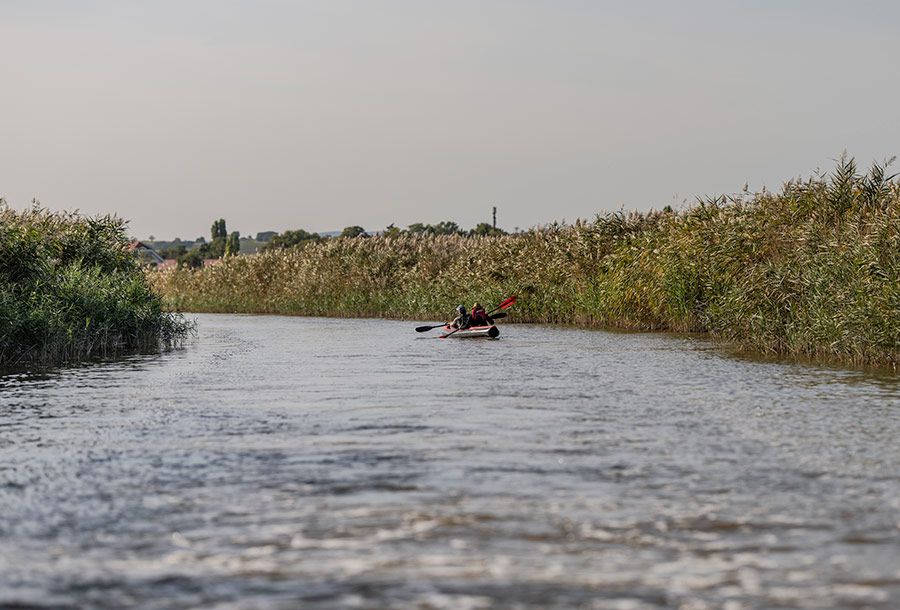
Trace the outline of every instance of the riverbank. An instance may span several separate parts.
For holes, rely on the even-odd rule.
[[[127,249],[128,241],[123,220],[110,216],[89,218],[67,213],[49,213],[39,209],[23,212],[7,209],[0,199],[0,368],[15,366],[51,365],[170,345],[187,336],[190,327],[181,317],[164,312],[160,297],[153,293],[144,273]]]
[[[900,361],[900,259],[900,185],[879,165],[860,175],[852,159],[843,158],[831,174],[787,182],[780,193],[744,193],[704,200],[687,210],[601,215],[592,222],[550,226],[504,237],[418,236],[343,239],[246,257],[229,257],[213,267],[151,274],[151,280],[169,308],[176,311],[269,313],[348,317],[382,317],[439,320],[449,317],[455,304],[496,303],[513,294],[520,295],[513,314],[516,321],[683,331],[708,331],[716,337],[756,351],[830,358],[849,363],[896,366]]]

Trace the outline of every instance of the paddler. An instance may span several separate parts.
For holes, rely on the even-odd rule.
[[[464,306],[461,305],[457,307],[457,312],[459,315],[449,324],[450,328],[458,329],[462,329],[467,328],[470,324],[470,316],[468,315]]]
[[[472,310],[469,322],[470,326],[484,326],[493,325],[493,322],[479,302],[475,302],[472,307]]]

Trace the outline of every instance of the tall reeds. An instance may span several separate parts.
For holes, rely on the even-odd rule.
[[[14,365],[53,364],[169,344],[184,337],[190,329],[182,318],[164,312],[160,298],[153,293],[145,275],[129,252],[123,221],[111,216],[90,218],[68,213],[49,213],[38,208],[23,212],[11,210],[0,199],[0,368]]]
[[[706,199],[683,211],[608,214],[572,225],[554,224],[520,234],[500,237],[414,236],[338,239],[297,249],[224,259],[220,264],[194,272],[183,270],[151,275],[169,307],[186,311],[219,311],[441,319],[451,316],[454,305],[479,300],[488,304],[518,293],[514,320],[532,322],[553,322],[684,331],[708,331],[727,341],[760,351],[834,358],[849,362],[897,365],[900,360],[900,186],[879,163],[860,175],[853,160],[843,157],[831,174],[787,182],[779,194],[764,192]]]

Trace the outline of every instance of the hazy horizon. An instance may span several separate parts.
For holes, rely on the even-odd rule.
[[[123,216],[138,239],[207,238],[213,220],[221,218],[243,235],[293,229],[326,232],[357,224],[371,230],[450,220],[467,229],[490,219],[496,205],[498,226],[508,230],[592,216],[603,211],[677,207],[698,197],[780,186],[785,180],[831,169],[844,150],[864,168],[900,153],[900,130],[895,103],[899,86],[891,76],[900,36],[900,5],[880,0],[850,4],[835,2],[715,1],[608,3],[583,0],[422,3],[409,0],[302,2],[30,2],[0,1],[0,76],[6,87],[0,121],[0,194],[13,208],[26,208],[35,197],[47,208]]]

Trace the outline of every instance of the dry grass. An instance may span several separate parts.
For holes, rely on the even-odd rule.
[[[831,174],[787,182],[780,193],[752,193],[701,201],[686,211],[602,215],[591,222],[549,226],[516,235],[499,237],[419,236],[338,239],[297,249],[228,259],[203,271],[173,271],[153,275],[153,282],[170,308],[183,311],[255,312],[306,315],[445,319],[457,303],[496,303],[513,294],[521,296],[515,307],[515,320],[687,331],[708,331],[725,340],[760,351],[836,358],[846,362],[897,365],[900,359],[900,185],[877,163],[867,174],[859,174],[852,159],[843,158]]]

